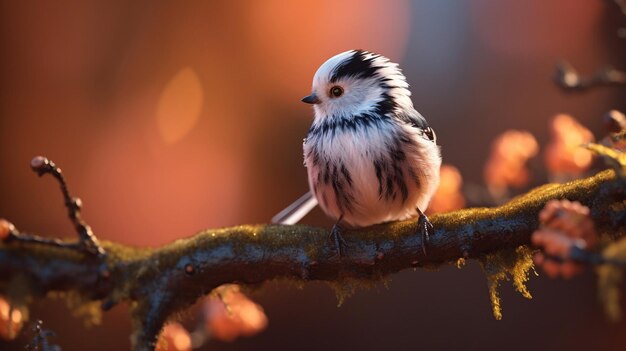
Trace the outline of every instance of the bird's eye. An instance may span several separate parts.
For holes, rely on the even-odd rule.
[[[340,97],[344,92],[343,88],[342,88],[339,86],[335,86],[330,89],[330,96],[333,97]]]

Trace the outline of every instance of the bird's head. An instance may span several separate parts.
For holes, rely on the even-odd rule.
[[[302,101],[313,105],[315,110],[316,118],[323,118],[333,116],[341,118],[348,118],[360,114],[378,112],[386,113],[398,108],[413,108],[406,80],[397,64],[390,62],[388,58],[374,53],[360,50],[351,50],[339,54],[331,58],[321,65],[314,76],[311,95],[304,97]]]

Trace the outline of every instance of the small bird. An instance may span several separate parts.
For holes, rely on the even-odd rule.
[[[310,191],[273,218],[274,223],[292,224],[298,221],[319,203],[324,212],[336,222],[331,231],[331,237],[341,258],[346,245],[341,233],[343,227],[356,228],[385,222],[418,217],[418,229],[422,237],[424,251],[426,243],[433,231],[432,225],[424,213],[433,194],[438,186],[441,161],[440,149],[437,145],[435,133],[423,116],[414,109],[410,96],[409,86],[398,65],[381,55],[361,50],[350,50],[334,56],[321,65],[314,75],[311,94],[303,98],[303,102],[313,105],[315,117],[303,144],[304,162],[307,169]]]

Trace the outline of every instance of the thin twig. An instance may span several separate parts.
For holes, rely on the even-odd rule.
[[[608,65],[601,68],[593,75],[589,77],[582,77],[568,62],[564,61],[557,64],[555,79],[560,86],[565,89],[582,91],[596,86],[615,85],[626,85],[626,73]]]
[[[58,181],[64,199],[64,203],[68,211],[68,215],[74,226],[79,236],[79,244],[88,252],[97,256],[98,258],[103,259],[106,255],[104,250],[93,233],[91,227],[85,223],[81,216],[82,201],[78,198],[72,197],[69,191],[67,184],[60,168],[57,167],[54,162],[42,156],[36,156],[31,161],[31,168],[40,176],[47,174],[51,175]],[[32,242],[43,239],[36,236],[24,236],[13,235],[11,239],[16,240],[20,240]],[[75,245],[54,241],[48,244],[55,244],[59,246],[75,248]]]

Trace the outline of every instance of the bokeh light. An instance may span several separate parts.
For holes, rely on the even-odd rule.
[[[551,141],[546,147],[544,154],[545,165],[555,179],[568,180],[578,176],[588,169],[591,164],[593,158],[591,152],[582,147],[585,143],[593,142],[594,137],[590,130],[585,127],[575,120],[572,116],[565,114],[558,114],[551,119],[549,125],[551,136]]]
[[[156,347],[156,351],[191,351],[192,347],[191,338],[188,332],[181,324],[177,323],[169,323],[164,327],[159,336]]]
[[[18,334],[22,329],[24,322],[23,315],[21,311],[17,308],[13,308],[9,303],[4,297],[0,296],[0,338],[7,340],[12,340],[16,338]]]
[[[196,73],[191,68],[187,67],[179,71],[165,87],[158,101],[156,112],[157,124],[161,135],[166,143],[173,143],[179,140],[189,133],[199,119],[203,105],[204,92],[200,81]]]
[[[234,285],[218,287],[220,296],[209,297],[204,304],[204,316],[207,330],[211,337],[220,340],[230,342],[241,336],[251,336],[258,333],[266,328],[268,324],[268,320],[262,307],[251,300]]]
[[[465,199],[462,190],[463,181],[461,173],[456,167],[446,164],[442,164],[440,171],[440,184],[429,205],[428,210],[433,213],[449,211],[462,208],[465,206]]]
[[[493,196],[498,198],[506,194],[510,187],[521,187],[529,183],[530,178],[530,174],[527,168],[527,161],[538,154],[539,148],[538,142],[532,134],[526,131],[512,130],[508,130],[497,137],[492,143],[490,156],[485,165],[484,172],[485,182]]]

